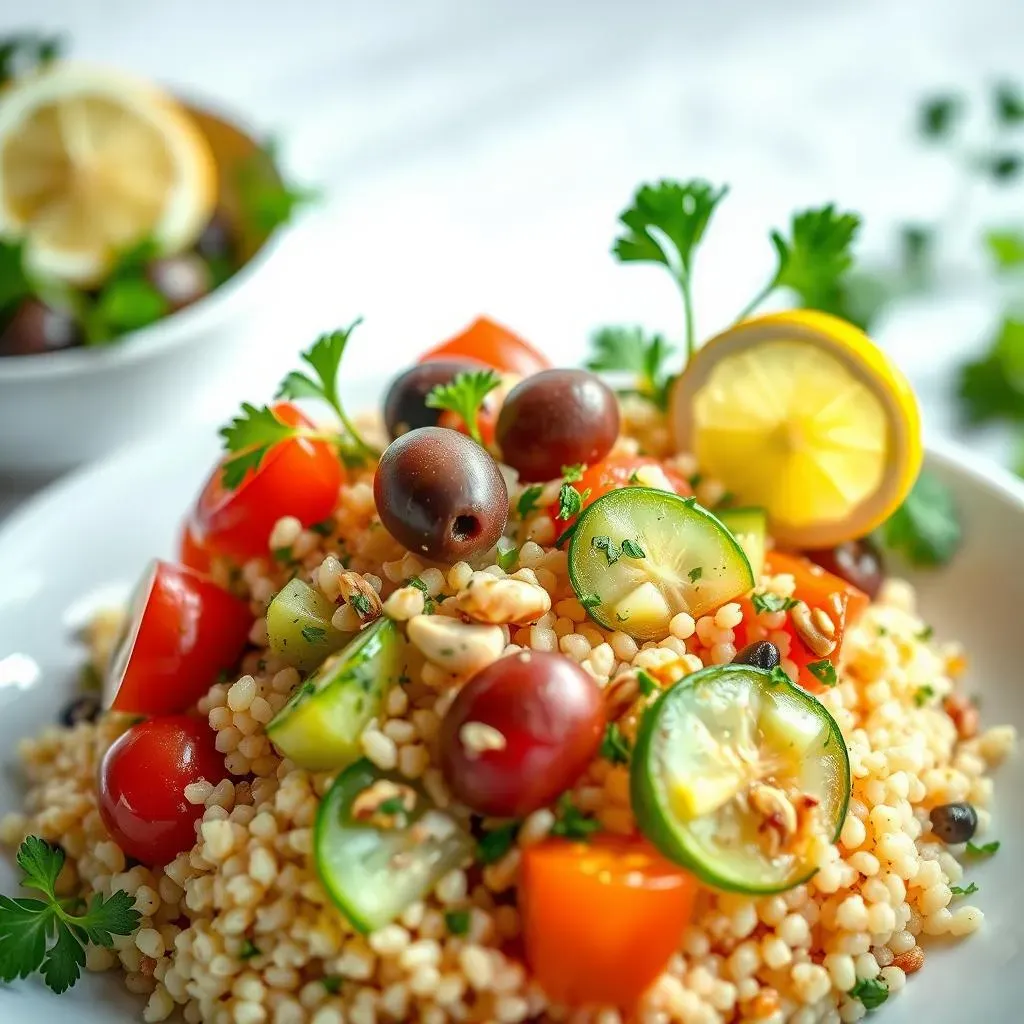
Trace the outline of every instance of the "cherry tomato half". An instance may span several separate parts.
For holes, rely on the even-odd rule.
[[[217,674],[235,664],[245,646],[253,617],[247,604],[192,569],[157,560],[147,571],[133,597],[130,619],[111,660],[107,683],[113,709],[124,712],[157,715],[183,711],[196,702],[216,679]]]
[[[536,349],[506,328],[485,317],[481,317],[472,323],[464,332],[429,350],[420,357],[420,363],[435,359],[467,358],[476,360],[501,372],[512,373],[525,377],[551,366],[550,362]]]
[[[629,1009],[661,972],[674,952],[689,921],[698,885],[694,878],[668,862],[644,842],[600,833],[587,844],[552,840],[524,848],[519,896],[527,961],[547,995],[556,1002],[572,1005],[611,1005]]]
[[[574,485],[581,495],[587,494],[580,508],[584,508],[610,491],[643,482],[634,477],[636,473],[644,467],[658,467],[677,495],[688,496],[693,492],[689,482],[676,471],[668,468],[652,457],[642,456],[625,457],[621,456],[608,458],[588,468]],[[558,518],[559,505],[557,501],[549,506],[548,513],[556,525],[556,532],[563,532],[575,523],[577,516],[564,520]]]
[[[818,609],[828,615],[834,626],[835,649],[826,657],[816,654],[807,646],[788,615],[782,628],[790,637],[789,659],[793,661],[798,670],[797,682],[809,692],[818,693],[827,688],[822,677],[828,670],[820,664],[826,660],[834,667],[838,662],[847,625],[856,621],[870,603],[868,596],[845,580],[826,571],[808,559],[801,556],[778,551],[769,551],[765,558],[765,573],[769,575],[792,574],[796,582],[793,599],[805,602],[812,613]],[[749,598],[742,598],[740,603],[744,613],[744,621],[737,631],[737,646],[742,647],[748,643],[747,624],[755,622],[757,614]],[[812,665],[818,666],[815,671],[810,670]]]
[[[212,560],[209,549],[197,539],[191,522],[187,521],[182,527],[179,543],[179,560],[182,565],[201,573],[208,573],[210,569]]]
[[[184,797],[185,786],[204,780],[216,785],[226,776],[223,756],[216,750],[214,733],[204,721],[185,716],[168,716],[134,724],[112,744],[105,754],[99,770],[99,812],[108,832],[126,854],[147,865],[162,866],[193,846],[196,838],[194,824],[202,815],[204,806],[190,804]]]
[[[333,447],[327,442],[294,437],[275,445],[263,459],[258,468],[247,475],[239,487],[232,491],[224,489],[220,465],[216,469],[203,490],[187,524],[182,546],[183,561],[192,557],[185,545],[186,538],[193,550],[202,549],[240,561],[266,554],[271,530],[282,516],[294,516],[306,527],[327,518],[334,508],[344,479],[344,470]],[[277,403],[272,410],[281,421],[293,426],[314,427],[313,423],[299,409],[288,403]]]

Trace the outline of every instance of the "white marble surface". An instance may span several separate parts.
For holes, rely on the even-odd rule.
[[[696,287],[699,328],[708,332],[723,324],[771,269],[767,230],[797,206],[833,199],[865,215],[864,247],[879,251],[899,218],[935,215],[949,206],[955,186],[947,164],[914,141],[911,116],[920,94],[942,86],[981,88],[995,76],[1018,73],[1024,37],[1024,4],[1002,0],[718,0],[518,0],[385,0],[372,4],[332,0],[183,0],[167,5],[121,0],[36,0],[29,9],[9,1],[0,6],[0,32],[29,25],[67,31],[75,56],[124,66],[244,112],[250,122],[279,136],[291,171],[324,189],[326,199],[297,226],[281,283],[281,322],[251,339],[252,355],[208,408],[183,403],[183,418],[218,414],[261,361],[282,359],[309,342],[311,331],[364,315],[363,345],[353,347],[348,369],[355,374],[398,364],[485,310],[568,361],[580,357],[590,327],[611,320],[637,321],[679,335],[681,313],[671,283],[654,268],[618,267],[608,255],[618,212],[639,180],[662,175],[701,175],[733,185],[700,258]],[[991,196],[978,195],[978,215],[957,222],[946,251],[948,286],[940,300],[896,311],[878,333],[920,388],[928,432],[947,435],[958,431],[947,392],[950,367],[981,342],[1000,305],[976,286],[976,231]],[[299,284],[317,298],[287,305]],[[0,481],[0,515],[14,500]],[[1005,442],[995,436],[980,442],[996,454]]]

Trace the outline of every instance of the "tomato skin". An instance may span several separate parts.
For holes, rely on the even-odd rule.
[[[549,840],[523,849],[519,898],[527,962],[550,999],[572,1006],[599,1005],[631,1009],[677,950],[683,932],[690,919],[698,886],[695,878],[665,860],[644,841],[598,833],[588,844]]]
[[[493,406],[488,406],[486,399],[477,416],[477,425],[484,447],[491,447],[494,443],[497,420],[497,413]],[[459,415],[449,410],[444,410],[439,417],[438,426],[455,430],[467,436],[471,436],[469,429]]]
[[[435,359],[467,358],[474,359],[503,373],[514,373],[524,377],[551,367],[550,361],[531,345],[511,331],[486,317],[479,317],[465,331],[425,352],[418,361],[425,362]]]
[[[230,491],[223,488],[221,466],[217,467],[202,491],[186,527],[194,545],[241,562],[267,553],[270,534],[276,522],[283,516],[294,516],[307,527],[327,518],[336,505],[339,490],[345,478],[344,469],[333,447],[327,442],[305,438],[293,438],[276,445],[268,452],[257,469],[249,473],[237,489]],[[290,425],[312,428],[315,424],[291,403],[277,403],[272,409],[281,421]]]
[[[186,521],[182,527],[179,543],[179,562],[184,566],[204,574],[209,572],[212,561],[211,552],[197,539],[191,522]]]
[[[215,785],[227,776],[223,756],[215,749],[215,735],[205,721],[185,716],[169,716],[145,721],[132,726],[109,747],[100,765],[98,809],[108,832],[126,854],[147,865],[162,866],[193,846],[196,839],[194,824],[203,814],[204,806],[188,804],[184,796],[184,787],[204,779]]]
[[[836,649],[827,658],[834,666],[838,663],[846,628],[860,617],[870,603],[870,599],[865,593],[843,579],[828,572],[807,558],[779,551],[769,551],[765,558],[765,571],[766,575],[792,574],[796,582],[793,598],[805,602],[811,610],[819,608],[830,616],[835,624]],[[823,660],[806,646],[788,616],[782,628],[790,637],[790,652],[788,656],[798,668],[797,682],[810,693],[820,693],[827,687],[807,668],[811,664]],[[747,645],[747,623],[755,623],[757,614],[748,596],[739,600],[745,620],[737,630],[737,647]],[[832,600],[834,594],[839,604],[838,614]]]
[[[143,581],[128,630],[112,659],[108,685],[113,693],[112,710],[158,716],[184,711],[206,693],[219,672],[234,666],[246,644],[253,619],[248,605],[193,569],[158,560]]]
[[[605,459],[588,468],[574,485],[582,496],[590,491],[580,507],[585,508],[608,492],[631,485],[631,478],[639,469],[649,466],[660,468],[677,494],[688,497],[692,492],[689,482],[677,472],[667,467],[654,458],[646,456],[618,456]],[[577,516],[564,521],[558,518],[559,505],[557,501],[548,506],[548,514],[555,523],[557,532],[563,532],[575,523]]]

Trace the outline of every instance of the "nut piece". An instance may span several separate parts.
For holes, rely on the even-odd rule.
[[[830,632],[820,628],[818,615],[813,616],[806,602],[800,601],[793,606],[790,613],[795,630],[800,638],[816,657],[823,658],[827,657],[835,651],[837,644],[834,638],[836,630],[835,625],[826,613],[820,610],[820,616],[828,620],[828,624],[831,628]]]
[[[495,577],[487,573],[475,573],[466,587],[456,596],[455,604],[459,611],[476,621],[491,624],[507,624],[521,626],[535,623],[551,609],[551,598],[541,586],[523,580]]]
[[[925,957],[924,950],[918,945],[916,945],[909,950],[894,957],[893,964],[903,970],[905,974],[909,975],[918,971],[924,965]]]
[[[416,793],[410,786],[402,785],[386,779],[380,779],[359,793],[352,803],[352,816],[354,820],[367,823],[379,828],[392,828],[404,825],[407,817],[416,807]]]
[[[431,663],[456,676],[468,676],[474,674],[499,658],[504,650],[506,637],[499,626],[470,624],[441,615],[420,615],[408,620],[407,631],[409,639]]]
[[[484,752],[502,750],[507,747],[507,739],[501,731],[489,724],[477,721],[470,721],[463,724],[459,731],[459,739],[468,758],[474,759]]]
[[[343,602],[353,609],[359,619],[361,627],[371,623],[382,614],[382,604],[379,596],[366,580],[358,573],[350,571],[341,572],[338,582],[339,592],[339,603]]]

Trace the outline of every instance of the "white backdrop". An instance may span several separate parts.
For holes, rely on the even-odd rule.
[[[618,267],[608,255],[616,215],[640,179],[700,175],[733,185],[700,258],[696,286],[699,328],[709,332],[728,319],[771,269],[767,230],[797,207],[832,199],[865,215],[865,248],[883,247],[898,220],[945,210],[954,187],[949,166],[913,137],[913,112],[922,93],[945,87],[982,89],[994,76],[1023,74],[1024,4],[1014,0],[718,0],[516,0],[384,0],[361,4],[333,0],[181,0],[172,4],[119,0],[1,0],[0,32],[26,27],[66,31],[76,57],[121,65],[244,113],[249,122],[282,138],[285,161],[294,175],[324,188],[327,199],[298,224],[280,282],[280,318],[252,340],[253,356],[304,346],[317,330],[364,315],[364,345],[354,347],[348,369],[355,373],[398,364],[485,310],[567,361],[580,357],[590,327],[608,321],[639,321],[679,336],[681,311],[670,281],[653,268]],[[950,367],[980,343],[1000,307],[976,282],[976,219],[959,222],[945,254],[948,286],[940,300],[898,310],[877,332],[920,388],[929,432],[957,431],[948,392]],[[998,454],[1000,438],[981,441]]]

